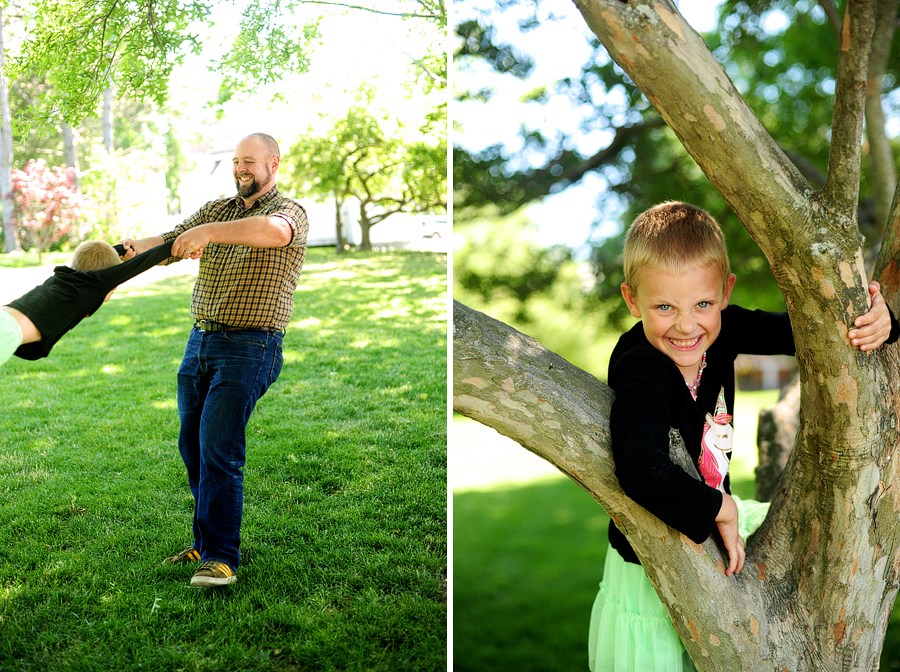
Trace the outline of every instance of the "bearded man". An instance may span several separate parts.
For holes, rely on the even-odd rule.
[[[127,258],[161,244],[173,241],[170,263],[185,258],[200,258],[200,267],[191,302],[191,316],[195,320],[178,374],[179,448],[194,500],[193,543],[180,553],[165,560],[171,563],[201,563],[190,583],[203,588],[235,583],[240,562],[240,529],[243,506],[243,468],[246,457],[245,428],[257,401],[277,378],[283,364],[282,341],[293,309],[293,295],[304,259],[309,225],[304,208],[279,193],[275,181],[280,161],[278,143],[270,136],[258,132],[242,139],[234,150],[233,171],[237,196],[209,202],[172,231],[137,241],[126,239]]]

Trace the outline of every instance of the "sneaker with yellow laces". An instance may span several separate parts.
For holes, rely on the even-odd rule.
[[[207,561],[200,566],[195,572],[191,580],[191,585],[197,587],[214,587],[227,585],[237,581],[236,571],[227,564],[217,561]]]
[[[176,564],[199,563],[201,562],[201,554],[193,546],[189,546],[177,555],[166,558],[163,562],[167,564]]]

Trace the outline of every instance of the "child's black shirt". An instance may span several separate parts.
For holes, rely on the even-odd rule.
[[[708,351],[696,401],[692,398],[680,371],[672,360],[652,346],[646,338],[641,322],[621,336],[610,358],[608,384],[616,393],[610,416],[611,441],[617,476],[624,493],[659,518],[697,543],[702,543],[715,528],[715,519],[722,504],[722,492],[730,493],[730,482],[727,474],[717,483],[715,469],[710,469],[707,448],[715,442],[715,436],[704,441],[706,428],[725,428],[733,416],[735,385],[734,362],[738,354],[795,355],[795,348],[788,314],[745,309],[732,305],[721,311],[721,332]],[[669,428],[678,429],[691,457],[706,480],[698,481],[669,459]],[[640,563],[622,532],[611,521],[609,528],[609,542],[627,562]],[[900,324],[890,310],[891,332],[885,344],[894,343],[900,338]],[[724,455],[730,462],[731,450]]]
[[[118,265],[97,271],[76,271],[66,266],[56,266],[52,277],[7,305],[18,310],[30,319],[41,334],[41,340],[21,345],[13,354],[27,360],[36,360],[47,356],[57,341],[83,319],[91,315],[101,307],[107,294],[121,284],[165,260],[170,256],[172,241],[154,248]]]
[[[682,374],[673,361],[648,343],[640,322],[621,337],[610,358],[608,383],[617,394],[611,410],[610,427],[617,478],[626,494],[656,516],[697,543],[703,542],[715,528],[715,519],[722,504],[722,491],[730,493],[729,479],[725,474],[720,490],[689,475],[669,458],[669,429],[674,428],[679,431],[694,463],[699,465],[708,413],[723,420],[733,415],[735,386],[734,361],[738,354],[793,355],[795,350],[788,314],[748,310],[732,305],[721,311],[721,332],[706,354],[706,364],[695,401],[688,390]],[[639,563],[638,558],[622,533],[610,522],[609,542],[627,562]]]

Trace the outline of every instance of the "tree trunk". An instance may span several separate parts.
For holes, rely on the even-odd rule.
[[[334,196],[335,200],[336,241],[336,250],[337,254],[344,254],[345,242],[343,232],[343,223],[341,210],[343,205],[343,201],[339,194],[336,192]]]
[[[66,166],[73,170],[75,188],[80,191],[80,184],[79,169],[73,129],[68,124],[62,123],[61,128],[64,146],[64,151]]]
[[[102,118],[103,144],[108,154],[113,152],[114,145],[113,129],[112,106],[112,102],[113,96],[112,87],[107,87],[103,92],[103,107]]]
[[[370,231],[371,225],[365,209],[365,204],[360,202],[360,219],[359,223],[361,231],[361,238],[360,245],[358,246],[358,250],[369,251],[372,249],[370,237]]]
[[[885,131],[885,118],[882,105],[883,87],[883,78],[887,67],[897,14],[898,0],[879,0],[876,18],[876,26],[869,65],[865,107],[866,131],[869,147],[870,174],[872,181],[872,189],[875,201],[875,212],[877,227],[875,232],[880,234],[883,227],[888,220],[896,181],[896,173],[890,142]]]
[[[0,128],[0,214],[2,221],[5,243],[7,252],[12,252],[19,249],[16,237],[14,218],[14,209],[12,193],[11,173],[12,167],[12,147],[11,116],[8,97],[8,83],[4,73],[5,63],[5,48],[3,32],[4,24],[2,13],[2,7],[0,7],[0,116],[2,116],[2,128]]]
[[[745,569],[738,577],[725,578],[723,556],[711,541],[698,547],[624,497],[615,481],[605,420],[612,395],[600,385],[524,336],[456,304],[454,318],[454,407],[511,437],[558,466],[600,500],[637,552],[691,657],[700,670],[876,670],[884,634],[900,581],[900,460],[891,459],[899,445],[900,366],[896,345],[865,355],[849,345],[846,325],[868,309],[867,280],[856,216],[868,60],[875,23],[875,0],[850,1],[843,23],[827,184],[815,192],[762,126],[705,45],[669,0],[629,4],[618,0],[574,0],[588,24],[620,66],[652,102],[768,258],[785,298],[793,327],[801,384],[801,411],[797,441],[766,520],[748,546]],[[895,197],[889,236],[895,241],[900,210]],[[879,267],[897,263],[883,247]]]

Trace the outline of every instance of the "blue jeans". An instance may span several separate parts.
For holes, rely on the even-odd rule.
[[[203,561],[217,560],[237,569],[240,563],[240,528],[243,506],[243,467],[245,463],[245,429],[257,401],[277,378],[283,365],[281,334],[256,331],[204,332],[195,327],[191,333],[179,372],[177,397],[181,426],[178,443],[194,499],[193,531],[195,548],[200,552]]]

